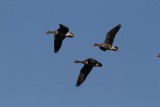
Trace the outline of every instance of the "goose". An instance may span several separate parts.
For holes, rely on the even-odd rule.
[[[78,87],[84,82],[88,75],[91,71],[93,67],[102,67],[102,63],[101,63],[96,60],[92,58],[88,58],[88,59],[82,61],[76,60],[75,59],[75,63],[81,63],[85,65],[81,68],[77,81],[76,86]]]
[[[93,46],[99,46],[100,49],[104,51],[109,50],[118,51],[118,46],[112,46],[112,45],[114,41],[115,36],[121,27],[121,25],[119,24],[116,26],[107,33],[106,36],[105,41],[101,44],[94,43]]]
[[[62,45],[63,40],[67,37],[71,38],[74,37],[74,34],[70,32],[69,33],[69,28],[64,25],[60,24],[59,23],[59,28],[55,31],[47,31],[47,34],[54,34],[55,35],[54,38],[54,53],[58,53],[58,52],[60,49]]]
[[[160,57],[160,55],[159,53],[157,57]]]

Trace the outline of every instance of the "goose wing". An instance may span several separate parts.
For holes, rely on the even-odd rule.
[[[92,70],[93,66],[90,66],[84,65],[80,72],[79,77],[78,75],[78,79],[76,85],[78,87],[84,82],[91,70]]]
[[[118,25],[112,29],[106,34],[106,38],[104,42],[105,43],[112,45],[116,34],[119,30],[121,27],[120,23],[119,25]]]
[[[67,33],[69,30],[69,28],[64,25],[60,24],[59,23],[60,28],[59,26],[58,32],[61,34],[67,34]]]
[[[62,42],[64,38],[62,38],[58,35],[55,35],[54,38],[54,52],[57,53],[58,53],[58,52],[60,49],[62,45]]]

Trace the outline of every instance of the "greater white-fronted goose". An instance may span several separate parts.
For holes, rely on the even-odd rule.
[[[58,52],[60,49],[62,45],[62,41],[67,37],[71,38],[74,37],[73,33],[71,33],[69,32],[69,28],[64,25],[60,24],[59,25],[60,27],[55,31],[47,31],[47,34],[54,34],[55,35],[54,38],[54,52],[57,53],[58,53]]]
[[[117,51],[118,50],[118,46],[112,46],[112,45],[114,41],[115,36],[121,27],[120,23],[119,25],[118,25],[109,31],[106,35],[106,37],[105,41],[101,44],[94,43],[93,46],[99,46],[100,49],[104,51],[109,50]]]
[[[75,63],[80,63],[84,64],[84,65],[80,71],[80,73],[77,80],[76,86],[78,87],[84,82],[88,75],[91,71],[93,67],[100,67],[103,65],[101,63],[96,60],[92,58],[89,58],[83,61],[75,60]]]

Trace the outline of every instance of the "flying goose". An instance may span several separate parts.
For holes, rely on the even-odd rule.
[[[91,71],[93,67],[100,67],[103,65],[101,63],[96,60],[92,58],[89,58],[83,61],[75,60],[75,63],[80,63],[84,64],[84,65],[80,71],[80,73],[77,80],[76,86],[78,87],[84,82],[88,75]]]
[[[59,49],[60,50],[62,43],[63,40],[67,37],[71,38],[74,37],[73,33],[71,33],[69,32],[69,28],[64,25],[60,24],[59,25],[60,27],[55,31],[47,31],[47,34],[54,34],[55,35],[54,38],[54,52],[57,53],[58,53]]]
[[[99,46],[100,49],[104,51],[109,50],[117,51],[118,49],[118,47],[116,46],[112,46],[112,45],[114,41],[115,36],[121,27],[121,25],[119,24],[116,26],[107,33],[106,36],[105,41],[101,44],[94,43],[93,46]]]

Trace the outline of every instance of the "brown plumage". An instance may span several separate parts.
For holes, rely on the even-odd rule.
[[[119,25],[118,25],[109,31],[106,35],[105,41],[101,44],[97,44],[96,42],[93,46],[99,46],[100,49],[104,51],[109,50],[117,51],[118,49],[118,47],[116,46],[112,46],[112,45],[114,41],[115,36],[121,27],[120,23]]]

